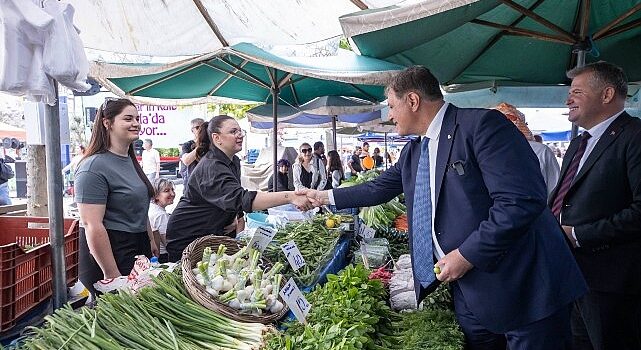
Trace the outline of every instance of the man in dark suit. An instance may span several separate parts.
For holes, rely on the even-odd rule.
[[[584,133],[572,141],[564,157],[559,183],[551,197],[550,204],[574,249],[574,255],[588,283],[589,292],[575,303],[572,316],[573,345],[575,349],[641,349],[641,120],[632,117],[624,111],[624,104],[627,93],[627,80],[624,73],[620,68],[605,62],[599,62],[569,71],[567,76],[573,79],[566,104],[569,108],[569,120],[585,129]]]
[[[450,283],[458,321],[465,335],[469,349],[505,349],[507,343],[510,349],[564,349],[570,338],[570,308],[573,301],[585,292],[587,288],[558,224],[546,204],[546,190],[536,157],[528,144],[513,124],[498,111],[481,109],[461,109],[444,102],[437,79],[425,67],[411,67],[399,73],[387,87],[390,119],[394,122],[400,135],[421,135],[421,139],[410,142],[404,147],[397,163],[373,181],[357,186],[329,191],[305,191],[313,205],[334,204],[339,208],[367,206],[383,203],[404,192],[407,204],[414,281],[419,301],[435,288],[439,281]],[[434,261],[441,270],[435,277]]]

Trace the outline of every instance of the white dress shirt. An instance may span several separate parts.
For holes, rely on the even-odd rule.
[[[603,135],[610,125],[619,115],[623,113],[623,110],[622,110],[600,123],[587,130],[591,136],[587,141],[586,149],[580,161],[579,166],[577,170],[577,174],[579,173],[583,165],[599,140],[602,135]]]

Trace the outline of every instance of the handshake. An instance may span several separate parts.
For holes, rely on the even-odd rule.
[[[330,204],[329,201],[328,191],[321,191],[310,189],[303,188],[298,190],[294,192],[294,196],[291,200],[291,204],[295,205],[298,210],[305,211],[321,206]]]

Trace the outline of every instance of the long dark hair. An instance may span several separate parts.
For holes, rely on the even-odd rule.
[[[84,153],[83,160],[93,155],[107,152],[111,144],[110,136],[109,132],[102,121],[106,120],[112,125],[116,116],[121,113],[128,106],[136,107],[134,103],[126,99],[120,99],[107,99],[98,110],[96,116],[93,127],[90,141]],[[155,195],[153,187],[137,160],[132,142],[128,148],[128,154],[140,179],[145,183],[148,191],[148,197],[151,198]]]
[[[340,173],[342,179],[344,177],[344,173],[343,166],[340,157],[340,156],[337,151],[333,150],[332,150],[328,152],[328,172],[331,174],[334,170],[338,170]]]
[[[208,128],[209,122],[204,122],[197,128],[198,134],[195,145],[196,153],[196,160],[199,161],[207,153],[210,148],[211,144],[211,140],[208,134]]]

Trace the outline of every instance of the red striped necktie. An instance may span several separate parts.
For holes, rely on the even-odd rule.
[[[585,152],[587,145],[588,140],[591,136],[586,130],[582,134],[579,147],[575,153],[569,166],[562,180],[561,185],[557,193],[553,202],[552,211],[557,218],[559,217],[561,209],[563,204],[564,198],[569,190],[570,186],[576,175],[579,167],[580,162]]]

